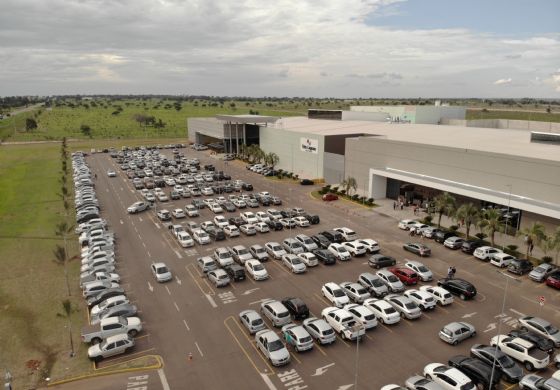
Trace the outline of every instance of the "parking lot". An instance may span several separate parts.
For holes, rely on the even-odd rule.
[[[432,362],[445,363],[453,355],[469,355],[470,345],[477,343],[488,344],[500,327],[502,335],[515,327],[517,318],[526,314],[538,315],[560,325],[560,299],[556,291],[522,277],[516,282],[510,281],[490,265],[458,251],[453,251],[429,240],[424,241],[432,250],[431,257],[420,259],[402,249],[402,244],[409,241],[408,233],[398,229],[396,220],[379,212],[346,202],[322,202],[309,196],[312,187],[271,180],[246,170],[242,163],[218,161],[208,153],[182,149],[186,156],[198,157],[202,164],[211,163],[233,177],[252,184],[255,192],[267,191],[282,198],[283,206],[270,206],[280,209],[298,207],[320,216],[321,223],[309,227],[261,233],[248,237],[244,235],[205,245],[182,248],[164,223],[157,219],[155,209],[131,215],[125,209],[143,198],[109,155],[102,153],[88,156],[88,164],[97,175],[96,188],[102,211],[118,241],[118,269],[131,299],[138,308],[144,327],[133,350],[127,354],[101,361],[99,368],[147,354],[158,354],[163,357],[165,374],[170,388],[235,388],[302,389],[306,388],[347,389],[352,387],[377,389],[388,383],[403,383],[410,376],[422,373],[423,366]],[[271,278],[257,282],[250,278],[222,288],[215,288],[196,266],[196,258],[211,254],[215,248],[225,246],[263,244],[270,241],[278,242],[301,233],[310,235],[339,226],[351,227],[362,238],[372,238],[380,243],[381,253],[395,257],[401,265],[407,258],[421,261],[433,271],[435,280],[445,277],[449,266],[457,267],[457,277],[466,279],[477,287],[478,294],[473,301],[462,301],[456,297],[453,304],[423,313],[419,320],[402,320],[396,325],[379,324],[376,329],[368,330],[360,345],[339,338],[330,346],[315,345],[311,351],[299,353],[291,350],[291,363],[283,367],[273,367],[256,348],[254,339],[239,322],[238,312],[247,309],[259,310],[261,301],[270,298],[298,297],[304,300],[313,315],[319,317],[322,310],[331,305],[321,294],[321,286],[327,282],[356,281],[361,272],[376,272],[367,265],[367,255],[329,266],[320,264],[301,274],[294,274],[275,259],[264,263]],[[450,346],[440,341],[437,334],[444,325],[453,321],[467,321],[476,327],[478,335],[456,346]],[[163,260],[171,269],[174,279],[166,283],[157,283],[150,270],[150,263]],[[192,199],[183,198],[157,204],[158,209],[184,208]],[[215,214],[204,208],[194,220],[198,223],[213,219]],[[506,282],[508,290],[505,311],[501,313]],[[186,225],[190,217],[171,222]],[[117,177],[108,177],[106,173],[110,169],[117,172]],[[545,306],[539,305],[538,296],[545,296]],[[239,216],[239,212],[225,213],[226,217]],[[267,321],[268,328],[281,332]],[[267,207],[261,207],[249,211],[264,211]],[[516,387],[505,383],[503,389]],[[546,377],[554,370],[549,368]]]

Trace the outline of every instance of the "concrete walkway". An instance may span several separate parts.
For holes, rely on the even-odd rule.
[[[410,206],[408,207],[404,206],[403,210],[398,209],[394,211],[393,206],[394,200],[386,198],[381,199],[376,199],[375,203],[380,206],[374,209],[373,208],[373,213],[379,213],[393,218],[397,221],[404,219],[414,219],[421,220],[428,214],[424,212],[419,212],[419,215],[414,215],[414,207]],[[525,257],[526,247],[523,237],[515,237],[501,233],[495,233],[495,245],[500,248],[510,245],[518,245],[518,251],[522,254],[521,257]],[[456,224],[456,222],[444,215],[441,220],[441,226],[445,228]],[[533,250],[532,256],[538,258],[544,257],[544,254],[536,245]],[[480,231],[472,225],[469,234],[472,236]],[[437,224],[438,215],[434,213],[432,222]],[[458,230],[465,234],[467,230],[463,227]],[[550,254],[554,258],[554,253]]]

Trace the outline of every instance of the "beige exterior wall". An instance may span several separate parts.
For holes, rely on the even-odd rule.
[[[187,118],[188,137],[189,141],[194,143],[197,142],[196,137],[197,132],[210,137],[221,139],[224,137],[224,130],[222,122],[221,122],[214,118]]]
[[[466,120],[454,119],[443,119],[442,124],[454,126],[492,128],[504,129],[521,130],[532,131],[547,132],[560,133],[560,123],[551,122],[529,121],[517,120],[495,119]]]

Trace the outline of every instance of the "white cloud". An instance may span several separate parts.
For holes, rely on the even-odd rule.
[[[511,84],[512,80],[512,78],[503,78],[501,79],[495,80],[493,84],[496,85],[498,85]]]
[[[98,93],[184,93],[218,95],[287,96],[395,96],[494,96],[504,74],[514,80],[530,80],[538,77],[549,82],[533,83],[498,91],[530,97],[551,96],[558,92],[552,75],[560,61],[560,34],[513,39],[459,29],[408,30],[388,29],[365,24],[374,15],[394,12],[394,0],[324,0],[319,3],[311,0],[279,0],[272,2],[257,0],[216,1],[198,0],[52,0],[46,2],[31,0],[4,0],[0,17],[0,85],[4,94]],[[119,80],[118,86],[110,83]]]

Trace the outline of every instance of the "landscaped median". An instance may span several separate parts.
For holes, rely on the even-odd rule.
[[[379,206],[374,203],[374,198],[368,198],[364,196],[360,196],[357,194],[350,196],[347,194],[346,190],[341,190],[339,191],[338,187],[333,187],[327,184],[320,190],[311,192],[311,196],[317,199],[322,200],[324,195],[329,194],[336,195],[337,200],[341,200],[349,202],[369,209],[374,208]]]

